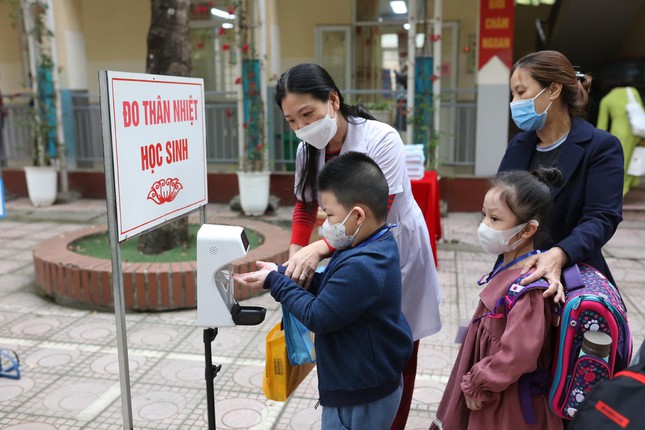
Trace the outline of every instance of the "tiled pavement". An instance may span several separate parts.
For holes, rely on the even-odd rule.
[[[0,430],[117,429],[123,426],[114,315],[60,306],[43,298],[35,285],[31,248],[41,240],[94,223],[105,223],[105,205],[103,201],[85,200],[38,209],[33,209],[25,198],[6,202],[8,217],[0,222],[0,345],[17,350],[22,362],[22,379],[17,381],[0,377]],[[202,329],[195,327],[196,311],[191,310],[159,313],[131,313],[126,316],[134,429],[199,429],[207,427],[207,416]],[[222,364],[222,370],[214,380],[217,429],[317,429],[320,424],[321,409],[314,408],[317,398],[315,371],[310,375],[286,403],[268,401],[262,394],[261,385],[264,362],[264,335],[280,318],[279,308],[269,295],[245,301],[245,304],[267,307],[267,319],[261,326],[222,328],[212,345],[215,364]],[[469,317],[477,301],[477,288],[473,281],[493,263],[476,245],[475,231],[479,215],[472,213],[451,213],[442,220],[444,237],[439,246],[439,273],[443,298],[441,310],[444,327],[440,333],[422,340],[413,402],[407,429],[427,429],[435,411],[458,348],[453,341],[459,320]],[[639,345],[645,336],[645,222],[624,222],[604,250],[626,301],[635,344]],[[238,216],[222,206],[208,205],[209,218]],[[273,222],[290,219],[290,208],[281,208],[277,214],[266,218]]]

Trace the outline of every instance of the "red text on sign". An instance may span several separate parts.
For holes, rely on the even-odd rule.
[[[135,127],[139,126],[141,117],[141,109],[143,112],[143,125],[150,125],[167,124],[173,122],[195,122],[198,117],[198,100],[193,99],[190,95],[188,99],[164,100],[158,95],[156,100],[130,101],[122,101],[122,107],[123,123],[125,128],[133,126]]]
[[[166,150],[167,154],[166,159],[166,163],[170,164],[174,162],[182,161],[188,159],[188,139],[184,138],[185,139],[180,139],[166,142]]]
[[[163,147],[161,143],[145,145],[140,148],[141,162],[141,170],[144,171],[151,170],[151,173],[154,173],[154,168],[163,165],[165,160],[165,164],[170,164],[188,159],[188,138],[181,138],[183,139],[170,140],[165,143],[165,157],[164,159]]]
[[[170,100],[162,100],[159,95],[156,100],[144,100],[142,103],[144,112],[145,124],[148,125],[164,124],[170,122]]]
[[[139,107],[137,101],[131,102],[123,101],[123,117],[124,127],[130,127],[131,125],[135,126],[135,127],[139,125],[140,118]]]
[[[160,143],[156,143],[141,147],[141,161],[142,171],[153,169],[163,163],[163,157],[161,154],[162,150],[162,146]]]
[[[185,122],[190,121],[192,122],[197,120],[197,108],[198,100],[194,100],[190,95],[189,99],[179,100],[173,100],[173,104],[174,122]]]

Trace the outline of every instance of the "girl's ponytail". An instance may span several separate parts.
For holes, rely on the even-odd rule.
[[[540,166],[535,171],[531,172],[533,176],[537,177],[540,181],[551,187],[559,187],[563,185],[564,181],[564,177],[562,173],[558,168],[552,167],[548,167]]]

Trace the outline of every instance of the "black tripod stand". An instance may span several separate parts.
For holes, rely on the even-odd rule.
[[[205,349],[205,376],[207,389],[208,425],[209,430],[216,430],[215,409],[214,386],[213,380],[221,369],[221,365],[212,365],[212,357],[211,344],[218,332],[218,328],[208,328],[204,329],[203,338]],[[232,319],[235,325],[257,325],[264,321],[266,310],[265,308],[250,306],[241,306],[235,302],[231,308],[231,313]]]
[[[213,380],[221,369],[221,365],[212,365],[212,359],[211,344],[219,332],[217,328],[209,328],[204,330],[203,337],[205,348],[205,361],[206,365],[205,370],[205,374],[207,393],[208,421],[208,430],[216,430],[215,411],[214,384]]]

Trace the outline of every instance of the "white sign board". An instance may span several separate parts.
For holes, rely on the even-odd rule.
[[[162,223],[190,212],[207,203],[207,183],[203,79],[107,71],[107,79],[115,188],[117,222],[119,242]]]

